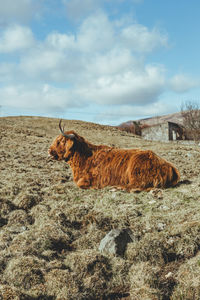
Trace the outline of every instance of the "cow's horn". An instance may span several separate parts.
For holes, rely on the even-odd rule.
[[[65,134],[64,131],[64,125],[62,129],[61,124],[62,120],[60,120],[59,124],[59,128],[63,136],[67,138],[67,139],[71,139],[75,138],[75,135],[73,134]]]

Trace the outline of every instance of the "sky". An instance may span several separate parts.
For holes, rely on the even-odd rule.
[[[25,115],[34,116],[43,116],[79,120],[111,125],[117,125],[126,121],[163,115],[180,111],[182,105],[188,101],[200,103],[200,35],[199,0],[100,0],[0,0],[0,116]]]

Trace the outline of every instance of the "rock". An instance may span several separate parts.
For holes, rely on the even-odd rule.
[[[157,229],[159,232],[164,230],[166,226],[166,224],[162,223],[158,223],[157,225]]]
[[[167,279],[173,276],[173,274],[174,273],[170,272],[169,273],[165,275],[166,280]]]
[[[133,241],[132,233],[130,229],[113,229],[101,240],[99,248],[99,251],[104,252],[105,252],[116,255],[123,256],[127,246],[127,244]]]

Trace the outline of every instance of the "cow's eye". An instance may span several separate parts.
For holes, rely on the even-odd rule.
[[[60,142],[61,141],[57,141],[57,146],[59,146]]]

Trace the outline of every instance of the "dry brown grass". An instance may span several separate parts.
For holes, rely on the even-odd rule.
[[[200,171],[200,148],[194,145],[188,146],[177,143],[162,143],[146,141],[129,134],[110,127],[77,121],[65,121],[66,129],[73,129],[93,143],[112,145],[124,148],[137,148],[150,149],[175,164],[180,171],[182,182],[175,188],[138,193],[128,193],[110,188],[99,190],[80,190],[73,183],[71,171],[64,162],[51,161],[47,159],[47,150],[53,139],[58,133],[58,119],[23,117],[12,118],[0,118],[0,140],[1,144],[0,153],[1,179],[0,177],[0,299],[11,300],[43,299],[48,300],[79,299],[83,300],[104,299],[125,299],[129,300],[166,299],[196,300],[200,298],[200,189],[199,175]],[[132,232],[133,242],[128,244],[124,257],[117,257],[97,251],[102,238],[113,228],[130,228]]]

